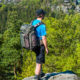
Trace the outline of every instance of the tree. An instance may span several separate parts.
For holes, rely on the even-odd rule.
[[[10,73],[11,75],[12,71],[16,77],[16,68],[19,64],[18,63],[20,60],[21,51],[20,53],[21,50],[19,49],[21,49],[20,44],[20,39],[19,30],[22,23],[22,21],[20,20],[18,20],[18,16],[16,11],[9,11],[8,14],[7,26],[5,27],[7,28],[4,33],[3,36],[3,42],[1,50],[1,57],[2,55],[1,61],[2,65],[0,66],[3,66],[7,69],[5,73],[7,72],[7,74]],[[6,77],[7,80],[9,75]],[[9,69],[10,71],[11,72],[8,71]]]

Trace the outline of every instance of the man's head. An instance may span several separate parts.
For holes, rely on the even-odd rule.
[[[46,12],[42,9],[40,9],[36,11],[36,14],[37,18],[42,18],[43,20]]]

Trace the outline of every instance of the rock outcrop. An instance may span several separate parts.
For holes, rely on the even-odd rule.
[[[64,71],[66,72],[54,73],[47,73],[43,78],[42,76],[41,80],[80,80],[80,79],[76,74],[71,71]],[[34,80],[34,76],[26,78],[22,79],[24,80]]]

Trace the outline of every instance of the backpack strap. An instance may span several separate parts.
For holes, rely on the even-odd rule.
[[[34,26],[36,28],[42,24],[44,23],[42,22],[40,22]]]
[[[42,24],[45,24],[43,22],[39,22],[39,23],[33,26],[34,27],[36,28]],[[30,24],[32,25],[32,24],[34,20],[32,20]]]

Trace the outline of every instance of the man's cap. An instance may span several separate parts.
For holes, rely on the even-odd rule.
[[[42,14],[45,15],[47,13],[42,9],[40,9],[36,11],[36,15],[38,16]]]

